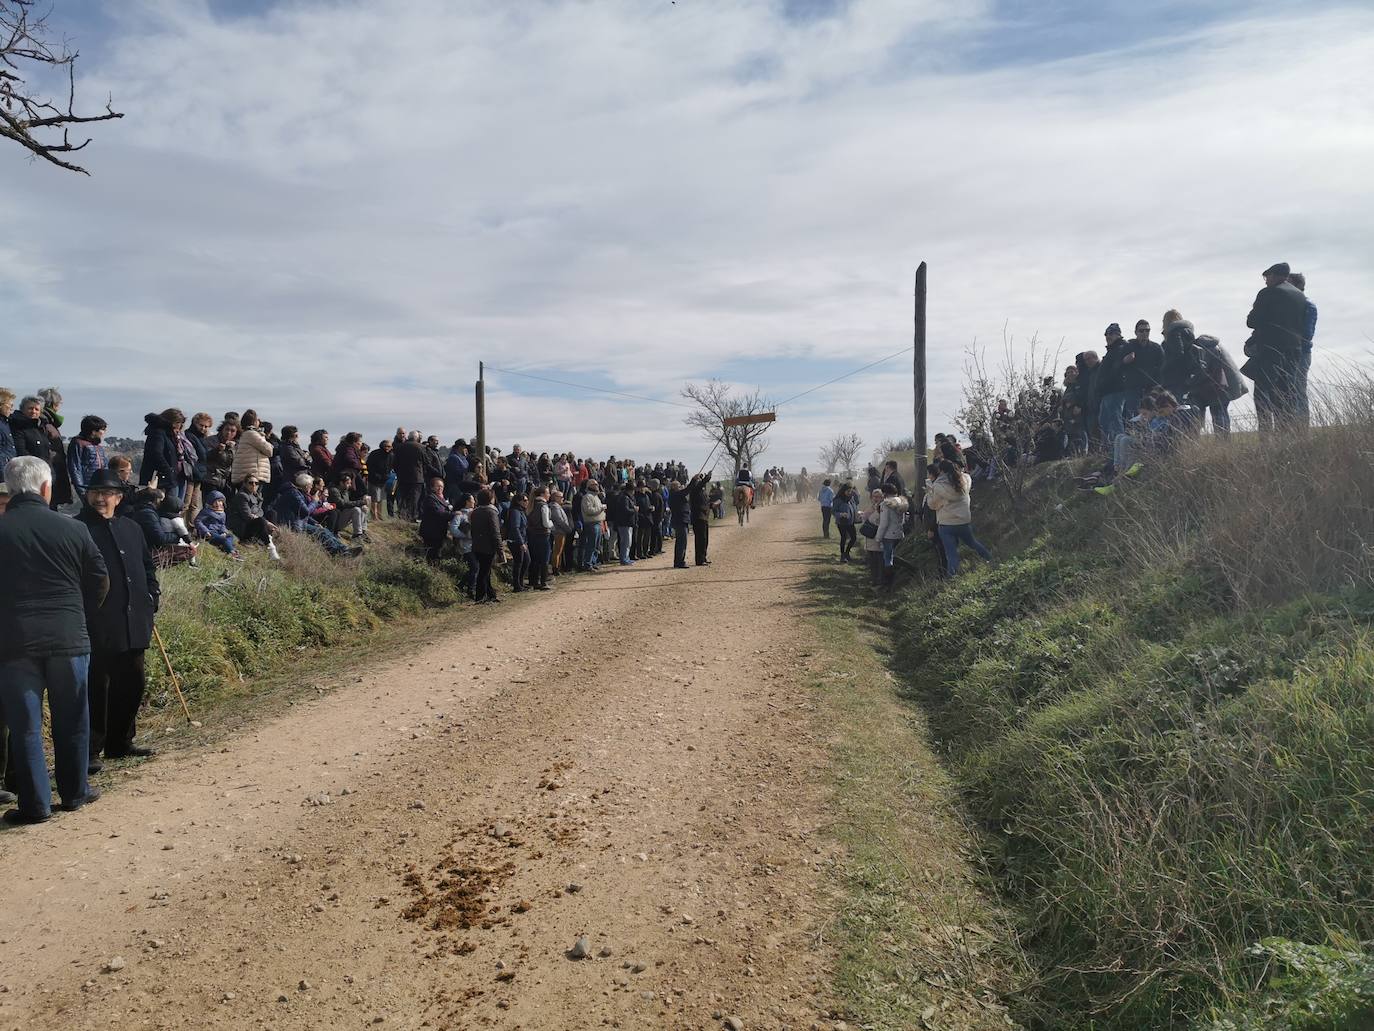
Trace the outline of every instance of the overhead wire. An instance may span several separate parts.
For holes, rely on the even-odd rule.
[[[914,344],[899,351],[884,357],[813,387],[777,403],[774,407],[780,407],[825,387],[841,381],[914,350]]]

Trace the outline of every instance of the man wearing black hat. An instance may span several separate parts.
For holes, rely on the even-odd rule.
[[[1299,388],[1303,351],[1307,341],[1307,303],[1303,293],[1288,281],[1291,270],[1287,263],[1277,263],[1263,272],[1266,285],[1257,295],[1246,323],[1253,331],[1243,350],[1249,359],[1241,371],[1255,382],[1254,400],[1260,432],[1270,432],[1291,425],[1298,419],[1301,407]]]
[[[99,771],[101,750],[109,758],[153,755],[152,750],[135,744],[136,717],[146,688],[144,653],[151,643],[153,624],[161,595],[154,562],[138,523],[115,514],[122,496],[122,486],[115,475],[104,469],[94,474],[86,490],[85,505],[76,518],[86,526],[105,563],[111,586],[102,605],[86,599],[86,623],[91,645],[88,691],[90,715],[90,773]]]

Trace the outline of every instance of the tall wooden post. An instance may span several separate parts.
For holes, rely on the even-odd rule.
[[[475,457],[485,471],[487,465],[484,384],[484,363],[479,362],[479,378],[475,385],[476,438]]]
[[[913,493],[924,492],[927,472],[928,443],[927,438],[926,338],[927,266],[923,260],[916,271],[914,305],[914,426],[916,482],[913,486]]]

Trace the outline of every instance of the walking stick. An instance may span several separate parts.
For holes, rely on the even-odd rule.
[[[169,676],[179,700],[184,713],[189,723],[194,724],[187,702],[181,688],[179,680],[172,667],[168,653],[158,628],[154,624],[153,633],[166,666]]]

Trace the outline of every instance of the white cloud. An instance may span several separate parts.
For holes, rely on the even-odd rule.
[[[271,419],[379,434],[405,421],[447,436],[471,432],[470,388],[478,359],[663,397],[744,357],[778,397],[899,348],[910,337],[911,273],[921,258],[931,262],[932,430],[948,424],[967,344],[1034,332],[1072,352],[1100,344],[1102,326],[1176,308],[1238,349],[1260,268],[1283,259],[1307,271],[1321,312],[1320,357],[1363,353],[1374,330],[1374,303],[1364,289],[1374,254],[1365,182],[1374,163],[1374,13],[1352,9],[1234,23],[1088,57],[978,69],[961,57],[995,27],[991,3],[854,1],[839,17],[792,22],[767,3],[292,3],[261,17],[216,21],[201,4],[149,0],[129,10],[102,53],[86,53],[89,92],[112,92],[129,117],[97,131],[86,181],[0,153],[0,212],[9,231],[0,266],[14,340],[0,374],[22,388],[57,380],[74,408],[99,411],[127,433],[149,407],[258,408]],[[493,437],[534,447],[687,456],[698,447],[668,407],[568,396],[529,401],[530,383],[492,378]],[[791,466],[813,463],[819,441],[853,425],[870,443],[910,427],[909,360],[900,360],[784,408],[770,456]]]

